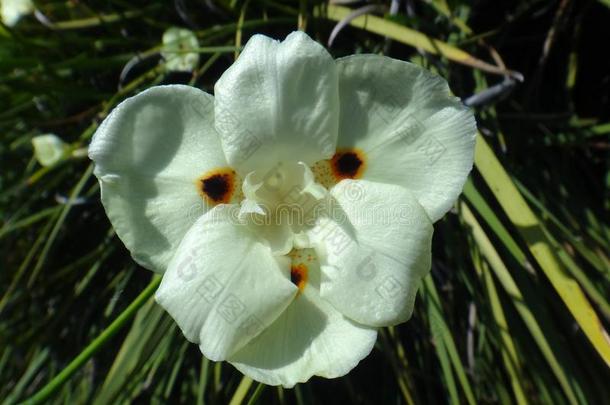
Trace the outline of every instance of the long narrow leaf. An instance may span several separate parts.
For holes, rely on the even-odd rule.
[[[610,366],[610,338],[577,282],[562,269],[538,220],[483,137],[479,135],[476,146],[475,155],[475,165],[507,215],[527,244],[530,251],[563,301],[603,360]]]

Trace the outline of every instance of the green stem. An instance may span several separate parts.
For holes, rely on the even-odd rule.
[[[155,276],[149,284],[127,308],[93,341],[67,366],[45,386],[29,399],[23,402],[23,404],[38,404],[46,402],[49,397],[56,391],[81,367],[99,350],[125,325],[154,293],[161,282],[160,276]]]
[[[82,29],[118,22],[123,20],[137,18],[142,16],[147,12],[157,8],[159,8],[155,6],[146,9],[134,11],[129,11],[122,13],[118,13],[91,17],[66,21],[55,22],[50,25],[50,28],[57,30]]]

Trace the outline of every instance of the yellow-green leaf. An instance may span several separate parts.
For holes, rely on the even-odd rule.
[[[596,314],[579,285],[560,265],[545,234],[543,227],[518,190],[488,144],[480,134],[477,140],[475,152],[475,165],[500,204],[507,216],[515,226],[539,265],[596,350],[604,361],[610,366],[610,339]]]
[[[430,53],[441,55],[455,62],[471,66],[490,73],[506,75],[512,73],[511,72],[483,61],[458,48],[437,39],[430,37],[423,33],[373,15],[364,15],[355,18],[350,21],[350,25],[374,33],[385,36],[402,43],[422,49]],[[326,14],[322,13],[322,8],[317,8],[317,15],[323,15],[330,20],[341,21],[347,17],[352,11],[351,9],[339,6],[329,5],[326,10]]]

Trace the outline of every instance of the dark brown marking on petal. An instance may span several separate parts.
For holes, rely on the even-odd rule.
[[[356,149],[345,149],[337,151],[331,160],[331,167],[333,175],[338,181],[344,179],[356,179],[362,177],[365,167],[365,162],[364,153]]]
[[[291,266],[291,282],[299,288],[299,293],[303,290],[307,282],[308,275],[308,271],[307,267],[303,264],[300,264]]]
[[[198,191],[201,196],[212,205],[216,205],[222,203],[229,203],[235,190],[235,178],[236,174],[234,170],[230,168],[223,168],[213,170],[200,177],[197,182]]]

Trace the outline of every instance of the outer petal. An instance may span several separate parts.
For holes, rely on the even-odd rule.
[[[188,340],[199,344],[202,352],[207,358],[216,361],[223,360],[256,336],[277,318],[295,296],[297,289],[290,281],[289,260],[279,261],[272,256],[268,248],[257,240],[247,226],[236,223],[239,208],[235,205],[219,205],[200,218],[186,234],[162,281],[155,297],[158,303],[166,309],[175,320]]]
[[[434,222],[442,217],[450,208],[460,193],[473,163],[476,126],[473,114],[456,98],[452,96],[445,80],[413,64],[385,57],[373,55],[358,55],[338,60],[341,113],[338,147],[355,147],[361,149],[368,158],[363,178],[373,181],[400,185],[411,190]]]
[[[388,326],[404,322],[410,318],[420,280],[431,268],[431,243],[433,227],[423,208],[408,190],[398,186],[359,180],[343,180],[330,191],[335,200],[331,202],[329,216],[321,217],[310,233],[310,238],[321,255],[322,271],[321,296],[343,314],[360,323],[373,326]]]
[[[220,135],[228,161],[243,174],[252,170],[269,166],[283,160],[298,160],[310,164],[333,155],[336,143],[338,122],[338,97],[337,76],[335,62],[323,47],[301,32],[293,32],[281,43],[261,35],[255,35],[249,40],[237,61],[224,73],[215,86],[216,127]]]
[[[343,376],[356,366],[373,348],[377,334],[376,330],[356,323],[345,317],[318,295],[319,282],[314,281],[309,283],[278,319],[266,330],[241,350],[228,359],[238,370],[256,380],[271,385],[282,385],[288,389],[301,382],[306,382],[314,375],[330,378]],[[314,279],[320,268],[310,268],[309,272]]]
[[[98,129],[89,148],[89,157],[96,162],[95,174],[100,181],[103,205],[118,235],[130,251],[134,259],[143,266],[157,272],[164,272],[185,232],[207,208],[198,192],[196,183],[198,176],[213,168],[227,165],[216,133],[213,126],[213,97],[193,87],[178,85],[154,87],[128,99],[115,108]]]

